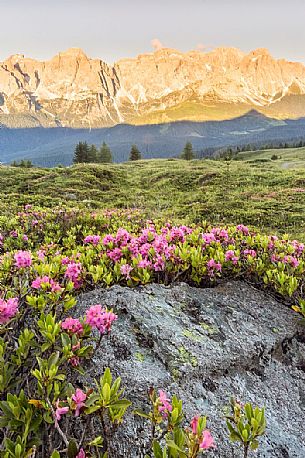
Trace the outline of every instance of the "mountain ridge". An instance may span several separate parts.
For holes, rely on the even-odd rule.
[[[12,55],[0,64],[0,123],[9,127],[50,127],[95,128],[111,126],[121,123],[140,124],[154,124],[182,120],[201,121],[231,119],[246,113],[254,108],[277,119],[305,117],[305,66],[301,63],[273,58],[267,49],[259,48],[247,54],[236,48],[222,47],[209,52],[191,51],[185,53],[169,48],[163,48],[154,52],[140,54],[136,57],[122,59],[111,65],[100,59],[90,59],[81,48],[71,48],[56,55],[49,60],[39,61],[20,54]]]

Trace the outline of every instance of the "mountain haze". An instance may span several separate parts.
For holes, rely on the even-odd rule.
[[[247,54],[235,48],[218,48],[210,52],[192,51],[185,53],[166,48],[129,59],[123,59],[111,66],[99,59],[90,59],[81,49],[72,48],[46,61],[39,61],[20,55],[13,55],[0,64],[0,124],[4,127],[54,127],[95,128],[108,127],[123,123],[136,124],[154,124],[182,120],[199,121],[233,119],[254,109],[275,119],[299,118],[305,115],[305,68],[303,64],[274,59],[266,49],[257,49]]]

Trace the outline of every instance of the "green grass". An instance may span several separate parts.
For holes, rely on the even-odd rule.
[[[163,217],[182,222],[199,222],[205,220],[213,224],[242,223],[256,227],[266,232],[288,233],[292,237],[305,240],[305,147],[295,149],[271,150],[255,152],[240,153],[239,159],[228,164],[222,161],[204,160],[186,161],[169,159],[165,160],[148,160],[130,163],[107,165],[79,165],[68,168],[38,169],[24,169],[8,167],[0,167],[1,188],[0,195],[2,214],[8,209],[26,203],[35,203],[48,207],[64,205],[71,207],[92,208],[140,208],[147,217]],[[279,160],[270,160],[273,154],[281,156]]]

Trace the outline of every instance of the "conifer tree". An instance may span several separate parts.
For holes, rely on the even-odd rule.
[[[89,149],[88,154],[88,162],[92,163],[96,163],[97,161],[98,151],[95,145],[93,144],[92,144]]]
[[[108,145],[104,142],[103,143],[98,154],[98,162],[101,163],[110,163],[113,161],[112,157],[112,153]]]
[[[141,153],[138,148],[134,143],[131,148],[129,159],[129,161],[135,161],[143,159]]]
[[[85,163],[89,162],[89,148],[87,142],[79,142],[76,146],[74,153],[73,162],[74,163]]]
[[[187,142],[185,145],[184,149],[181,155],[181,158],[187,160],[191,160],[195,157],[193,149],[192,144],[191,142]]]

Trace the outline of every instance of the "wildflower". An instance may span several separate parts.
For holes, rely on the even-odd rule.
[[[217,271],[221,272],[222,268],[221,264],[216,262],[212,257],[207,263],[208,270],[209,269],[212,273],[213,271]]]
[[[83,326],[79,320],[71,317],[67,318],[61,323],[61,328],[72,334],[74,334],[81,335],[83,332]]]
[[[255,258],[257,254],[255,250],[249,249],[247,249],[243,251],[244,256],[248,257],[249,256],[253,258]]]
[[[121,274],[125,276],[127,278],[125,279],[130,279],[130,272],[134,269],[128,264],[123,264],[120,268],[120,270]]]
[[[31,287],[35,289],[41,289],[43,286],[48,287],[50,288],[52,292],[57,292],[62,291],[62,289],[60,285],[48,276],[43,276],[45,277],[38,277],[32,282]]]
[[[113,242],[114,242],[115,239],[114,238],[112,235],[107,235],[103,238],[102,243],[102,244],[106,246]]]
[[[56,405],[55,415],[58,422],[59,421],[61,420],[61,416],[65,414],[69,411],[69,407],[59,407],[59,400],[57,400],[55,405]]]
[[[31,252],[27,251],[17,251],[14,256],[15,262],[15,266],[18,268],[23,268],[31,266],[32,262],[32,257]]]
[[[81,282],[80,277],[82,270],[82,265],[83,264],[72,261],[68,263],[66,268],[65,277],[69,278],[73,283],[75,288],[79,288],[80,287],[82,283]]]
[[[120,248],[116,248],[113,250],[108,250],[107,252],[107,256],[115,262],[119,261],[122,257],[123,256],[122,252]]]
[[[138,268],[151,268],[151,262],[145,259],[141,260],[138,263]]]
[[[76,417],[80,415],[80,411],[85,405],[84,401],[86,400],[87,396],[81,389],[77,388],[74,395],[73,394],[72,399],[75,403],[75,415]]]
[[[69,363],[70,363],[72,367],[78,367],[80,362],[80,358],[79,357],[74,355],[75,356],[73,356],[69,359]]]
[[[94,245],[95,246],[99,244],[101,237],[98,235],[89,235],[85,237],[84,241],[85,245],[86,243],[90,243]]]
[[[209,430],[204,430],[203,432],[202,439],[200,445],[199,444],[200,449],[207,449],[215,447],[214,439]]]
[[[43,261],[45,258],[45,251],[43,250],[38,250],[37,253],[37,258],[41,261]]]
[[[76,456],[76,458],[86,458],[86,456],[85,452],[83,448],[82,447],[79,451],[79,452]]]
[[[172,411],[172,406],[170,403],[170,399],[168,399],[165,392],[161,390],[159,390],[159,396],[157,400],[159,404],[158,409],[159,411],[165,419],[168,415],[168,413]]]
[[[240,225],[236,226],[237,231],[239,231],[243,233],[245,235],[249,235],[249,229],[248,227],[243,225],[244,224],[238,224]]]
[[[87,309],[85,322],[94,328],[98,329],[100,333],[104,334],[106,331],[110,332],[113,321],[117,320],[118,317],[112,311],[108,311],[102,308],[103,307],[99,304],[91,306],[88,311]]]
[[[203,233],[202,236],[203,239],[206,244],[210,244],[212,242],[216,241],[216,238],[214,234],[212,233]]]
[[[8,322],[10,319],[14,317],[17,312],[18,308],[18,298],[11,298],[6,301],[2,299],[0,299],[0,324],[4,324]]]
[[[225,261],[232,261],[233,264],[236,265],[238,261],[239,258],[236,256],[235,255],[234,251],[232,250],[228,250],[225,254]]]
[[[197,415],[192,419],[191,424],[192,433],[195,435],[197,434],[198,425],[199,419],[199,415]]]
[[[299,266],[299,262],[298,259],[292,256],[285,256],[283,260],[283,261],[285,264],[289,264],[291,267],[296,268]]]

